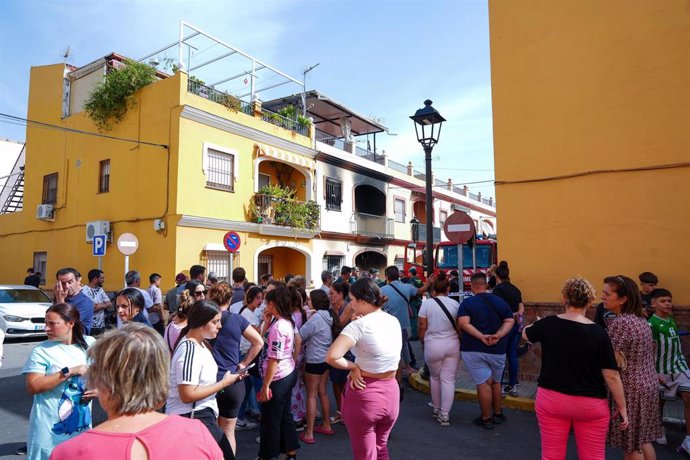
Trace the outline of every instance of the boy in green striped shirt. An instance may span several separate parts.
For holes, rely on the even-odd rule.
[[[672,315],[672,296],[669,290],[659,288],[651,291],[651,300],[655,313],[648,318],[655,344],[655,355],[656,369],[661,388],[661,409],[663,411],[664,400],[675,400],[679,395],[684,402],[686,420],[690,420],[690,374],[686,360],[682,353],[678,329]],[[690,454],[690,424],[688,422],[686,436],[678,450]],[[659,444],[668,444],[665,435],[655,441]]]

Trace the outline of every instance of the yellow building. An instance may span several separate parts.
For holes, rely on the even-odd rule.
[[[107,290],[122,288],[125,258],[116,248],[117,238],[124,233],[134,233],[139,240],[139,249],[130,258],[129,267],[140,271],[144,280],[153,272],[162,273],[164,286],[172,284],[176,273],[200,262],[223,279],[228,278],[229,256],[222,242],[227,231],[237,231],[243,242],[232,263],[245,268],[249,279],[258,279],[258,271],[270,271],[277,277],[289,273],[305,273],[310,280],[310,240],[318,232],[318,208],[308,224],[271,221],[275,200],[258,196],[261,176],[273,178],[275,184],[280,173],[301,203],[313,199],[313,172],[315,168],[312,127],[290,126],[284,118],[261,109],[260,102],[229,108],[220,103],[224,94],[189,79],[183,71],[170,76],[159,73],[159,80],[135,93],[136,103],[112,129],[99,135],[82,108],[85,97],[110,68],[122,66],[123,58],[114,54],[77,69],[60,64],[31,68],[27,134],[25,157],[23,211],[0,215],[0,250],[6,263],[0,267],[0,279],[21,281],[27,266],[39,267],[49,289],[52,285],[57,268],[76,266],[83,274],[99,265],[88,239],[94,233],[108,233],[111,241],[102,260]],[[267,218],[260,222],[254,217],[253,210]],[[261,266],[264,259],[273,266]]]
[[[502,0],[489,2],[497,210],[501,225],[501,258],[510,261],[513,282],[522,288],[525,300],[541,302],[560,301],[560,287],[566,278],[579,274],[591,280],[600,292],[603,277],[623,273],[636,280],[640,271],[653,271],[660,279],[660,285],[673,291],[675,304],[690,305],[690,257],[690,218],[686,212],[690,198],[689,128],[690,112],[690,59],[690,12],[687,1],[597,1]]]

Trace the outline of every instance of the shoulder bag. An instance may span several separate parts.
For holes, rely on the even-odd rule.
[[[456,322],[453,320],[452,316],[449,312],[446,307],[441,300],[436,297],[433,297],[433,300],[436,301],[443,311],[450,322],[454,330],[457,332]]]

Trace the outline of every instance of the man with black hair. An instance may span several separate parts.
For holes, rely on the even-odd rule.
[[[163,318],[163,298],[160,286],[161,275],[157,273],[152,273],[149,277],[150,284],[147,291],[151,298],[153,303],[149,316],[149,320],[153,328],[163,336],[165,329]]]
[[[82,287],[78,281],[80,275],[78,271],[71,267],[67,267],[58,270],[56,273],[56,284],[54,290],[54,303],[68,303],[77,309],[80,315],[80,320],[84,329],[84,335],[90,335],[92,326],[94,310],[94,304],[92,300],[82,292]]]
[[[348,266],[343,266],[341,269],[340,275],[333,284],[337,284],[345,282],[349,284],[353,284],[351,283],[352,275],[351,277],[352,269],[352,268]]]
[[[94,302],[94,311],[91,332],[91,336],[100,336],[105,330],[105,316],[106,310],[112,307],[112,303],[102,287],[104,282],[104,271],[97,269],[91,269],[87,275],[88,283],[81,291]]]
[[[190,281],[196,280],[200,281],[200,283],[204,284],[205,278],[206,267],[205,267],[201,265],[192,265],[190,268]]]
[[[494,424],[504,423],[506,418],[502,411],[501,379],[505,365],[507,338],[515,322],[511,308],[503,299],[487,292],[487,280],[485,274],[476,271],[471,277],[471,287],[473,296],[465,298],[459,307],[457,322],[458,328],[462,330],[461,339],[462,346],[461,355],[466,368],[476,385],[481,412],[480,416],[474,419],[474,423],[484,428],[491,429]]]
[[[643,313],[648,317],[655,312],[652,305],[652,292],[656,289],[659,282],[658,277],[654,274],[650,272],[644,272],[639,274],[640,290],[643,306]]]
[[[24,285],[34,286],[34,287],[38,288],[40,285],[40,273],[38,274],[34,273],[34,269],[32,268],[28,268],[27,271],[27,275],[24,281]]]
[[[232,275],[232,290],[233,292],[230,304],[231,305],[237,302],[243,302],[245,295],[244,283],[246,282],[246,273],[245,269],[241,267],[238,267],[233,270]]]

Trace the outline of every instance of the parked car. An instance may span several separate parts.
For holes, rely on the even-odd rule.
[[[0,285],[0,322],[6,327],[6,338],[21,337],[38,337],[45,336],[45,312],[52,303],[51,299],[41,290],[32,286],[22,285]]]

